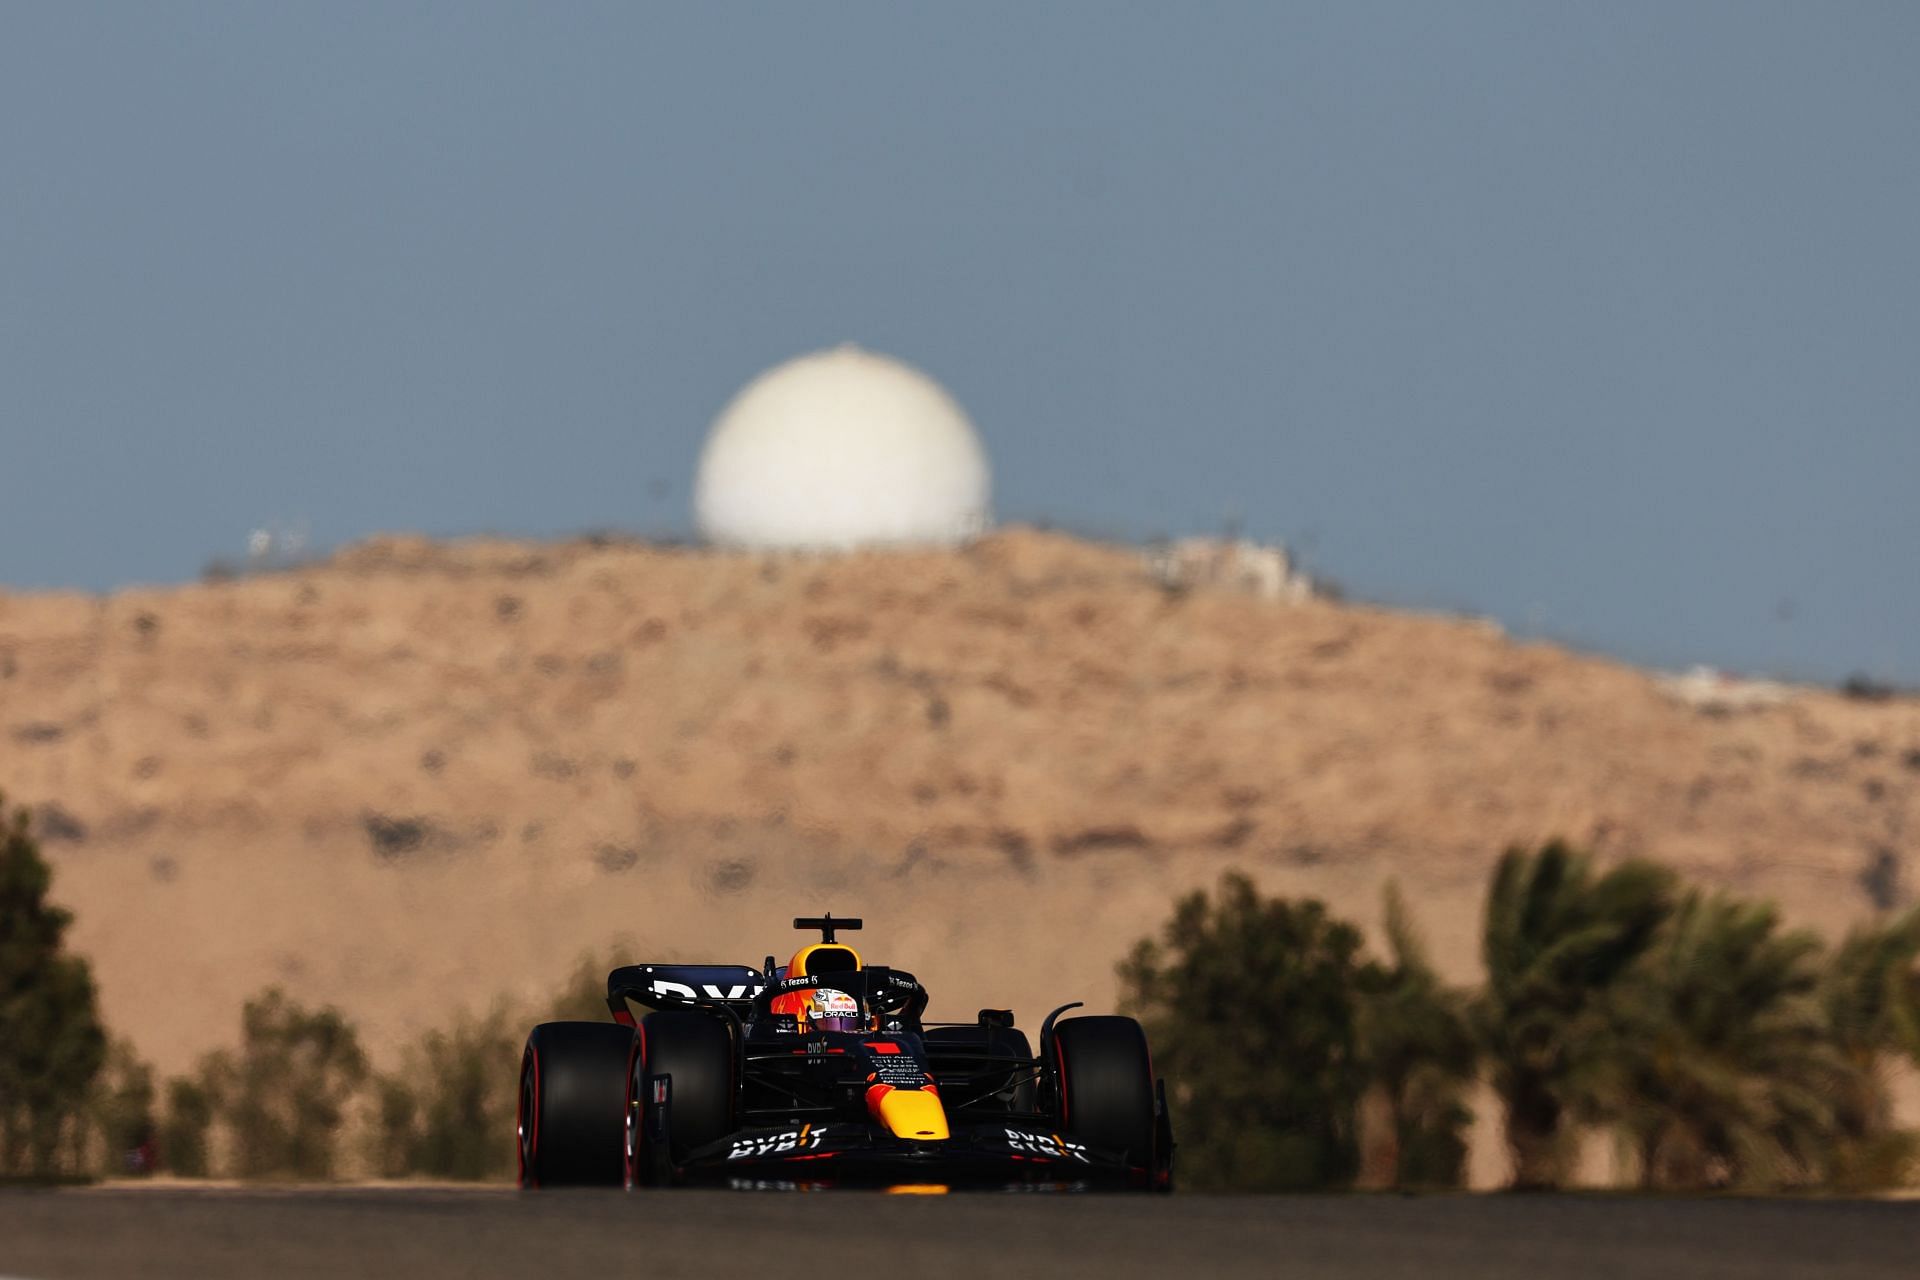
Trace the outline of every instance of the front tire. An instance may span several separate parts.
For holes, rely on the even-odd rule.
[[[1145,1034],[1137,1020],[1121,1016],[1085,1016],[1062,1022],[1054,1028],[1051,1046],[1056,1090],[1055,1097],[1061,1129],[1090,1146],[1124,1154],[1127,1163],[1152,1178],[1160,1168],[1163,1154],[1157,1150],[1155,1087]]]
[[[690,1010],[666,1010],[649,1013],[641,1023],[640,1052],[635,1056],[628,1081],[628,1117],[624,1147],[628,1185],[645,1185],[660,1182],[662,1168],[671,1168],[689,1153],[735,1132],[738,1089],[733,1033],[727,1024],[712,1015]],[[652,1129],[646,1082],[649,1076],[670,1076],[668,1151],[656,1153],[645,1149]]]
[[[579,1186],[621,1186],[624,1177],[626,1084],[637,1044],[633,1029],[610,1023],[560,1022],[536,1025],[523,1053],[518,1114],[519,1182],[522,1187]]]

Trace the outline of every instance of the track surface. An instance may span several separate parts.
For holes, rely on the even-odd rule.
[[[826,1275],[1120,1277],[1463,1277],[1912,1277],[1920,1273],[1920,1202],[1663,1200],[1604,1197],[1135,1197],[797,1195],[688,1192],[641,1194],[391,1189],[236,1190],[143,1188],[0,1192],[0,1275],[41,1280],[385,1276],[436,1277]]]

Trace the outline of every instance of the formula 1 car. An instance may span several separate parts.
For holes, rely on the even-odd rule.
[[[1171,1189],[1174,1142],[1164,1083],[1153,1076],[1145,1034],[1134,1019],[1116,1016],[1063,1017],[1077,1001],[1046,1016],[1036,1056],[1008,1010],[982,1010],[973,1024],[923,1022],[929,995],[909,972],[868,964],[836,935],[863,923],[829,916],[795,919],[795,928],[822,932],[785,966],[667,965],[624,965],[608,974],[607,1000],[614,1022],[551,1022],[533,1028],[522,1059],[518,1120],[520,1186],[599,1185],[634,1188],[709,1183],[745,1188],[802,1189],[843,1186]],[[636,1019],[629,1002],[650,1010]]]

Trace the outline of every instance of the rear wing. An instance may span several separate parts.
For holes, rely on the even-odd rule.
[[[615,1020],[630,1026],[635,1021],[626,1004],[629,1000],[650,1009],[725,1008],[742,1017],[750,1010],[755,997],[768,985],[765,975],[752,967],[739,965],[695,965],[661,964],[623,966],[612,970],[607,979],[607,1002]]]

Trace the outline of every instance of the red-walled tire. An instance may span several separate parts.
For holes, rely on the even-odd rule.
[[[582,1186],[621,1186],[625,1175],[625,1118],[628,1076],[636,1038],[632,1028],[610,1023],[560,1022],[540,1024],[530,1034],[523,1057],[518,1111],[519,1179],[521,1187]]]
[[[1155,1087],[1145,1034],[1136,1020],[1121,1016],[1086,1016],[1063,1021],[1054,1028],[1051,1047],[1056,1081],[1058,1116],[1062,1131],[1093,1147],[1124,1154],[1127,1164],[1150,1174],[1157,1169]]]
[[[727,1024],[711,1014],[688,1010],[650,1012],[643,1021],[629,1079],[629,1123],[625,1139],[628,1186],[647,1185],[661,1181],[660,1170],[683,1160],[687,1154],[729,1135],[736,1129],[738,1086],[733,1033]],[[645,1149],[651,1113],[645,1090],[648,1076],[671,1077],[668,1152],[656,1154]]]

